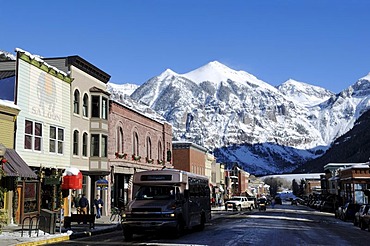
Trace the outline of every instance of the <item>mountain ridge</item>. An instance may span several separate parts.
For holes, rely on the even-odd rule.
[[[356,119],[369,108],[369,94],[368,90],[370,83],[366,76],[360,79],[361,83],[356,83],[340,93],[335,94],[319,86],[314,86],[301,82],[289,80],[279,86],[274,87],[250,74],[243,71],[236,71],[218,62],[214,61],[206,65],[182,75],[167,69],[163,74],[153,77],[139,87],[131,94],[131,98],[148,106],[172,124],[173,128],[174,140],[180,140],[191,141],[205,147],[214,152],[218,160],[228,163],[238,162],[253,174],[267,174],[292,171],[307,161],[321,156],[331,145],[334,140],[352,128]],[[207,77],[209,73],[213,74]]]

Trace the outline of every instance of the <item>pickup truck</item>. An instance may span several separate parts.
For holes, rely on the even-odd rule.
[[[235,196],[225,202],[225,211],[230,210],[235,211],[233,210],[240,211],[246,209],[252,210],[255,206],[254,200],[250,198],[250,199],[246,197],[240,196]]]

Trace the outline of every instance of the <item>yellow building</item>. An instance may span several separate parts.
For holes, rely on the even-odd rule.
[[[4,155],[5,155],[6,148],[13,148],[14,144],[14,138],[15,120],[19,112],[19,108],[12,102],[4,100],[0,100],[0,142],[1,146],[0,147],[5,152],[0,154],[0,158],[1,160],[5,159]],[[7,181],[4,177],[1,181],[1,192],[0,196],[4,199],[0,203],[1,214],[5,212],[7,217],[8,217],[7,224],[12,222],[12,217],[7,215],[12,215],[12,202],[14,194],[14,189],[3,193],[4,189],[8,188],[6,182]]]

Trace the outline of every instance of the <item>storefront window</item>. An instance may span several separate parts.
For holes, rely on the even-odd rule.
[[[365,195],[364,194],[363,190],[367,189],[366,188],[366,184],[354,184],[355,196],[355,203],[362,204],[366,203]]]
[[[37,194],[37,187],[35,182],[25,183],[25,187],[24,198],[25,196],[24,203],[24,213],[28,213],[38,211]]]

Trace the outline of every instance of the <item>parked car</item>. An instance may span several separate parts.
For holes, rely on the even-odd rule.
[[[359,211],[360,207],[360,204],[346,203],[343,207],[339,218],[344,221],[350,220],[353,221],[355,213]]]
[[[234,211],[235,210],[240,211],[244,209],[248,209],[250,210],[254,209],[254,203],[255,203],[253,199],[248,199],[247,197],[239,196],[234,196],[229,200],[225,202],[225,210],[229,210],[230,209]]]
[[[367,213],[370,207],[370,205],[368,204],[362,204],[358,212],[355,213],[353,221],[354,226],[359,226],[363,216]]]

